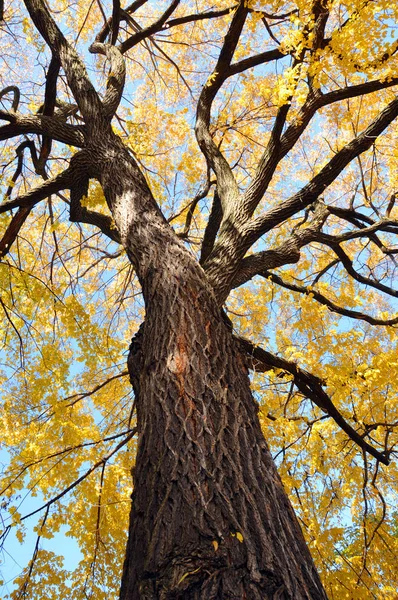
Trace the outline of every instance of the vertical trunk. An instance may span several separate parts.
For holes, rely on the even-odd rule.
[[[224,321],[203,271],[165,222],[130,157],[121,149],[110,170],[104,163],[101,180],[124,244],[141,280],[146,308],[145,323],[135,338],[130,351],[129,368],[136,396],[139,437],[129,534],[120,596],[121,600],[162,600],[261,599],[322,600],[326,597],[291,506],[283,488],[260,428],[256,404],[250,392],[247,366],[233,341],[232,334]]]
[[[256,404],[250,392],[247,368],[204,282],[204,277],[194,265],[176,263],[173,268],[161,270],[152,280],[154,292],[148,304],[145,324],[132,347],[129,364],[136,393],[140,432],[130,528],[121,594],[121,600],[156,599],[262,599],[287,598],[297,600],[326,598],[292,509],[282,486],[259,426]]]

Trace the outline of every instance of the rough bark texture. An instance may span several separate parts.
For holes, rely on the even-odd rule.
[[[278,109],[267,147],[245,192],[239,190],[232,167],[213,138],[210,126],[212,103],[226,80],[255,66],[283,59],[281,46],[234,62],[235,49],[246,39],[241,37],[250,8],[242,1],[229,8],[170,18],[181,2],[174,0],[161,16],[143,28],[136,24],[132,15],[146,0],[137,0],[122,10],[119,0],[112,2],[113,9],[89,51],[106,57],[111,67],[103,98],[98,94],[74,45],[68,42],[44,0],[24,0],[25,8],[51,51],[43,114],[18,114],[20,91],[14,84],[0,90],[0,98],[13,94],[10,110],[1,109],[0,140],[36,133],[43,141],[35,171],[43,174],[53,139],[79,148],[65,171],[26,193],[1,204],[0,213],[18,208],[0,243],[0,256],[8,253],[32,207],[52,193],[70,188],[70,220],[96,226],[107,236],[124,247],[140,281],[146,306],[146,320],[133,341],[129,357],[129,370],[136,397],[139,437],[129,535],[120,596],[120,600],[227,600],[326,600],[326,596],[261,431],[243,352],[246,343],[253,360],[280,366],[294,376],[295,386],[333,418],[360,447],[387,465],[390,451],[378,452],[347,424],[322,389],[322,381],[281,357],[275,357],[244,340],[237,343],[220,309],[231,290],[258,274],[268,276],[269,269],[299,261],[300,249],[314,240],[332,249],[348,274],[358,282],[396,297],[398,293],[381,282],[359,274],[339,243],[364,233],[389,255],[374,231],[396,232],[396,223],[381,218],[377,221],[352,210],[322,205],[318,198],[348,164],[367,150],[398,115],[398,98],[394,98],[361,133],[344,145],[298,193],[253,217],[281,160],[292,149],[320,107],[396,85],[398,78],[385,78],[322,93],[309,83],[309,94],[296,117],[288,119],[290,101]],[[110,125],[122,97],[126,72],[123,55],[139,43],[179,24],[229,15],[230,19],[213,72],[203,85],[197,104],[196,136],[208,166],[208,188],[211,172],[216,176],[214,202],[204,237],[200,265],[165,221],[142,172]],[[295,67],[333,39],[324,35],[329,14],[327,1],[315,0],[311,4],[312,17],[302,21],[303,53],[293,52]],[[312,205],[313,213],[305,229],[296,223],[282,245],[246,255],[260,237]],[[80,199],[87,194],[90,177],[100,181],[113,217],[84,208]],[[342,237],[321,233],[330,212],[359,229]],[[346,311],[315,291],[312,296],[339,314],[376,322],[356,311]],[[61,66],[74,104],[57,101],[57,79]],[[119,21],[133,22],[135,31],[118,44]],[[309,289],[279,282],[289,289],[306,294]],[[66,119],[80,111],[78,125],[67,124]],[[111,44],[104,43],[111,32]]]
[[[139,446],[134,477],[133,506],[120,600],[181,599],[326,599],[325,595],[308,550],[260,429],[256,404],[250,392],[247,366],[224,320],[204,272],[164,220],[133,160],[117,139],[110,135],[90,150],[92,163],[102,164],[100,178],[123,242],[136,269],[143,289],[147,317],[131,347],[129,367],[136,396],[139,436]]]
[[[187,253],[177,246],[166,251],[159,246],[158,265],[146,282],[147,319],[130,348],[129,368],[136,395],[139,429],[139,446],[134,481],[133,504],[121,595],[121,600],[172,599],[321,599],[326,598],[289,501],[285,493],[259,426],[256,404],[250,392],[247,366],[234,343],[229,329],[222,319],[204,274]]]

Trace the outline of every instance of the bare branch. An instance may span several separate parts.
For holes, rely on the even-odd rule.
[[[176,26],[188,23],[204,20],[217,18],[231,13],[237,8],[238,4],[236,4],[224,9],[216,10],[209,10],[202,13],[198,13],[176,18],[169,21],[163,26],[163,29],[169,29]]]
[[[132,14],[147,2],[149,0],[137,0],[124,9],[119,9],[119,24],[120,26],[120,21],[124,21],[128,20],[128,16]],[[112,16],[103,26],[101,30],[97,35],[95,41],[103,43],[113,28],[112,21]]]
[[[245,232],[248,248],[262,235],[314,202],[323,192],[338,176],[349,163],[355,158],[370,148],[379,135],[385,130],[398,115],[398,99],[394,99],[376,118],[367,128],[364,132],[359,135],[337,152],[327,164],[308,184],[292,197],[259,217],[248,224]]]
[[[316,290],[311,286],[308,287],[295,284],[286,281],[276,274],[265,271],[260,275],[286,289],[309,296],[321,304],[328,307],[329,310],[340,315],[355,319],[364,321],[372,325],[390,326],[398,324],[398,317],[387,319],[382,319],[376,318],[362,312],[349,309],[340,306]]]
[[[171,4],[158,20],[148,27],[136,33],[119,45],[118,47],[121,53],[124,54],[133,47],[148,37],[161,30],[171,15],[175,11],[179,4],[181,0],[174,0]]]
[[[368,277],[363,276],[354,269],[353,262],[346,253],[337,241],[333,238],[335,237],[320,233],[318,235],[318,241],[319,241],[329,246],[336,254],[351,277],[362,284],[369,286],[393,297],[398,297],[398,290],[394,289]]]
[[[380,452],[367,443],[363,438],[343,417],[323,388],[324,382],[314,375],[302,369],[292,362],[268,352],[246,339],[239,337],[234,337],[241,350],[248,358],[252,368],[257,371],[263,370],[267,371],[273,368],[281,369],[292,375],[296,386],[304,395],[331,417],[352,440],[364,451],[370,454],[385,465],[389,465],[389,455],[388,451]]]
[[[96,469],[104,464],[133,437],[137,432],[137,428],[134,428],[123,440],[116,445],[116,446],[109,454],[102,458],[89,468],[86,472],[70,485],[56,496],[39,508],[35,510],[28,514],[21,517],[21,522],[49,507],[53,504],[59,500],[73,489],[78,485],[92,473]]]
[[[5,87],[3,90],[0,91],[0,100],[6,95],[10,93],[14,94],[13,95],[13,99],[11,109],[14,113],[16,113],[18,109],[20,98],[20,91],[18,87],[13,85]]]

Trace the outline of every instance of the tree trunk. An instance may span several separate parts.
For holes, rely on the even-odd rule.
[[[326,597],[292,508],[284,490],[260,428],[256,404],[250,390],[247,366],[222,315],[204,272],[163,218],[132,158],[118,141],[112,139],[108,148],[100,147],[103,163],[100,179],[124,244],[141,282],[146,308],[146,318],[131,346],[128,364],[136,399],[139,438],[134,480],[133,500],[120,600],[157,600],[266,599],[322,600]]]

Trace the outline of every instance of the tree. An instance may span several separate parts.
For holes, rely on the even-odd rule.
[[[394,23],[398,10],[382,0],[269,2],[149,4],[144,0],[122,7],[119,2],[63,3],[28,0],[4,6],[2,29],[4,53],[14,57],[11,70],[2,70],[3,202],[0,208],[3,230],[0,246],[2,275],[4,415],[2,427],[11,462],[3,476],[3,508],[11,513],[2,538],[14,527],[22,541],[27,520],[40,513],[35,552],[11,597],[114,598],[124,544],[135,442],[134,485],[120,599],[190,598],[323,599],[327,597],[261,429],[277,452],[280,469],[331,597],[393,597],[397,582],[393,567],[397,549],[396,518],[391,508],[397,472],[390,462],[397,439],[396,379],[394,297],[396,214],[396,150],[394,138],[398,109]],[[40,544],[67,522],[85,554],[74,574],[67,573],[58,558]],[[41,502],[28,514],[18,511],[18,491],[26,486]],[[337,520],[352,499],[353,524],[345,533]],[[126,368],[119,363],[134,330]],[[125,393],[128,375],[134,391],[134,401]],[[30,51],[16,58],[15,48],[24,44]],[[275,335],[271,333],[274,306],[278,312]],[[197,147],[191,134],[194,117]],[[381,552],[389,554],[381,568]],[[77,357],[83,368],[71,367]]]

